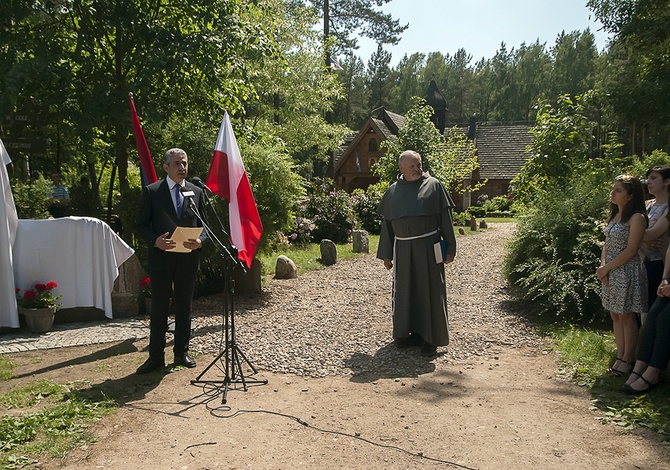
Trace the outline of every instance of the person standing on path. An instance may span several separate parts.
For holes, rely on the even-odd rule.
[[[377,211],[384,217],[376,258],[382,259],[386,269],[393,269],[393,295],[392,302],[394,342],[399,347],[422,346],[421,355],[434,356],[437,352],[437,346],[449,345],[447,298],[444,265],[452,262],[456,252],[456,244],[451,213],[454,204],[439,180],[422,171],[422,160],[419,153],[409,150],[401,154],[398,161],[400,176],[384,194]],[[446,243],[446,255],[438,264],[433,246],[443,238]]]
[[[186,252],[174,252],[178,244],[170,238],[177,227],[203,227],[189,203],[193,203],[202,217],[205,213],[204,197],[201,189],[185,181],[188,171],[188,158],[184,150],[175,147],[166,152],[163,168],[168,175],[165,179],[143,187],[136,229],[137,233],[149,245],[149,272],[151,281],[152,304],[150,318],[149,358],[137,370],[138,375],[165,367],[164,352],[168,322],[168,314],[171,296],[175,305],[174,364],[194,368],[197,364],[188,354],[190,336],[192,303],[202,244],[207,240],[206,232],[202,231],[199,238],[185,240],[182,245]]]
[[[606,237],[601,256],[601,263],[595,272],[602,285],[602,306],[609,311],[612,319],[617,353],[615,363],[607,370],[613,375],[620,376],[629,372],[633,369],[635,350],[638,338],[637,314],[647,313],[647,277],[645,268],[639,252],[648,221],[642,186],[638,178],[630,175],[621,175],[616,177],[610,196],[610,211],[605,231]]]

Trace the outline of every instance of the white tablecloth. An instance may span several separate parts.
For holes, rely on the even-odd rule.
[[[57,282],[58,287],[54,292],[61,295],[62,308],[83,307],[95,307],[104,310],[106,317],[112,318],[112,308],[111,295],[119,266],[133,255],[134,251],[105,223],[98,219],[86,217],[68,217],[59,219],[37,220],[19,220],[16,239],[13,250],[15,284],[22,292],[37,283]]]

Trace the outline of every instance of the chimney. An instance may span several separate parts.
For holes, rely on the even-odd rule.
[[[469,139],[474,141],[476,136],[477,122],[477,118],[476,114],[473,114],[470,119],[468,132],[467,136]]]

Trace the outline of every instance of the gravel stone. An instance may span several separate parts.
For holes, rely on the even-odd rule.
[[[314,377],[333,375],[375,375],[379,377],[414,377],[433,370],[445,363],[466,365],[475,361],[496,361],[501,347],[542,347],[543,341],[526,321],[508,309],[512,299],[500,272],[506,242],[513,234],[514,224],[490,223],[489,229],[457,238],[458,247],[455,261],[446,267],[449,321],[451,345],[438,348],[438,357],[432,358],[420,357],[419,348],[398,349],[392,343],[391,294],[391,274],[372,253],[338,261],[334,266],[300,275],[297,279],[273,280],[264,286],[262,294],[251,297],[235,296],[236,341],[240,351],[257,369]],[[194,302],[194,329],[190,347],[197,352],[216,355],[223,350],[222,311],[222,294],[199,299]]]

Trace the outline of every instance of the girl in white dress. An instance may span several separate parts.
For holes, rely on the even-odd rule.
[[[602,284],[602,303],[604,308],[608,310],[613,321],[613,327],[617,351],[616,362],[607,370],[614,375],[620,376],[631,371],[634,363],[634,355],[638,337],[638,326],[637,315],[647,312],[647,277],[645,268],[639,252],[648,222],[642,186],[638,178],[628,175],[621,175],[616,177],[610,196],[610,212],[606,229],[606,237],[601,257],[601,264],[596,273]]]

